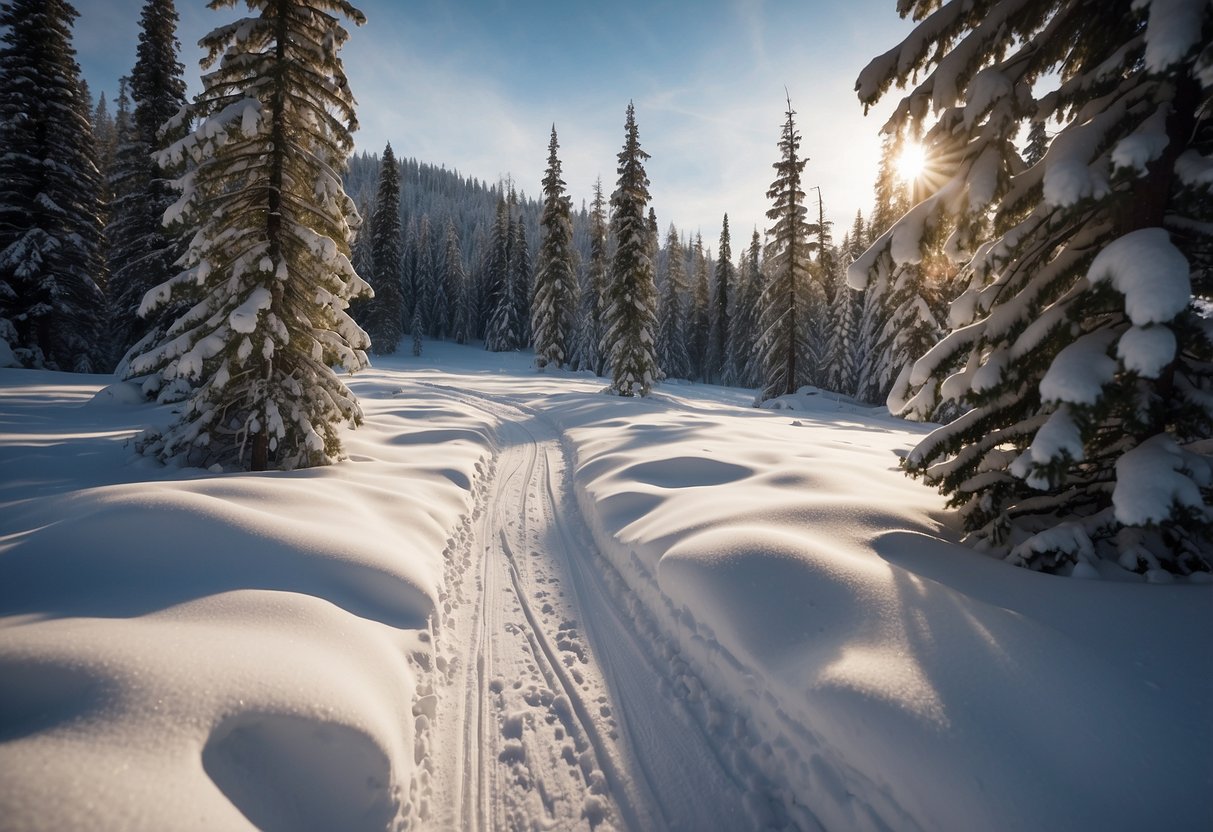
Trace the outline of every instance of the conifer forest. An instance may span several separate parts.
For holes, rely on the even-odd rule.
[[[382,0],[3,0],[0,4],[0,819],[2,829],[1126,829],[1206,829],[1213,823],[1213,197],[1213,3],[1202,0],[867,0],[851,8],[712,2],[592,9],[528,0],[509,10],[481,0],[400,5]],[[502,169],[467,161],[521,140],[530,167]],[[727,76],[762,71],[781,81],[726,101]],[[118,32],[134,33],[116,76],[96,57]],[[805,77],[785,46],[849,67]],[[864,135],[831,113],[833,90],[845,93]],[[506,117],[494,102],[517,84],[528,98]],[[697,115],[698,84],[722,105]],[[707,81],[677,81],[702,59]],[[705,228],[699,210],[724,205]]]

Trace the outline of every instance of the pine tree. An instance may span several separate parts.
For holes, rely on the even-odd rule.
[[[607,285],[608,255],[608,240],[607,205],[600,177],[595,183],[595,195],[590,212],[590,253],[585,290],[583,294],[583,312],[582,319],[585,323],[583,338],[583,350],[586,365],[599,377],[605,374],[607,356],[602,347],[605,336],[605,309]]]
[[[373,266],[370,283],[375,293],[365,313],[365,326],[375,353],[382,355],[395,353],[403,335],[402,324],[404,316],[403,280],[404,248],[400,218],[400,197],[399,172],[395,157],[389,142],[385,147],[381,163],[374,213],[374,224],[370,226],[370,259]]]
[[[12,0],[0,7],[0,176],[0,334],[23,365],[90,373],[106,367],[104,328],[102,230],[99,180],[90,121],[92,105],[82,90],[70,32],[78,13],[66,0]]]
[[[574,336],[574,312],[577,301],[577,284],[572,259],[572,228],[569,199],[565,194],[565,183],[561,177],[561,163],[557,155],[558,145],[556,129],[553,124],[549,146],[548,166],[543,181],[544,207],[541,222],[543,237],[539,254],[535,285],[535,301],[532,311],[532,329],[534,334],[536,362],[541,369],[549,363],[562,368],[571,355]]]
[[[444,264],[444,283],[450,293],[451,301],[451,313],[450,336],[459,344],[467,344],[471,338],[471,309],[469,293],[469,282],[463,264],[458,233],[454,220],[449,220],[447,225]]]
[[[118,373],[126,373],[125,361],[139,344],[145,346],[157,339],[188,308],[181,303],[165,304],[156,314],[141,318],[139,311],[146,293],[177,274],[177,262],[185,252],[190,231],[180,224],[167,229],[161,220],[180,195],[171,171],[157,162],[154,155],[185,135],[188,125],[180,118],[169,129],[163,129],[186,107],[184,68],[178,60],[179,43],[176,36],[178,16],[172,0],[148,0],[142,9],[136,61],[128,82],[134,105],[130,129],[117,148],[109,228],[109,291],[115,361],[120,360]]]
[[[342,187],[340,173],[351,150],[356,114],[337,52],[348,36],[337,15],[364,22],[363,14],[343,0],[310,0],[309,4],[280,0],[258,6],[259,15],[217,28],[200,41],[207,53],[203,89],[191,108],[202,124],[159,155],[161,164],[180,164],[187,156],[196,166],[186,175],[182,197],[168,213],[199,222],[180,273],[153,291],[144,304],[149,309],[184,298],[193,304],[156,345],[130,362],[131,374],[153,373],[148,386],[185,380],[195,387],[175,423],[162,433],[145,436],[143,449],[164,459],[190,463],[290,469],[334,461],[340,453],[340,424],[361,422],[359,403],[330,368],[339,364],[351,370],[365,366],[368,338],[346,313],[349,298],[371,290],[350,265],[348,243],[357,211]],[[211,6],[233,5],[236,0],[219,0]]]
[[[734,323],[730,333],[732,344],[730,351],[736,362],[739,383],[748,387],[757,387],[762,378],[761,365],[757,346],[760,338],[761,306],[765,283],[761,262],[761,240],[756,228],[752,234],[750,245],[742,256],[742,266],[739,270],[739,285]]]
[[[431,314],[433,307],[433,298],[438,275],[435,263],[433,233],[428,215],[422,215],[416,237],[416,263],[413,280],[414,292],[414,305],[410,325],[410,330],[414,336],[432,334]],[[412,324],[421,323],[422,332],[418,333],[412,330]]]
[[[859,78],[860,99],[871,104],[894,82],[921,79],[907,100],[933,103],[937,121],[925,135],[926,153],[952,159],[946,178],[875,243],[851,269],[852,284],[890,274],[900,264],[917,264],[948,230],[947,251],[964,265],[970,288],[951,306],[951,333],[915,364],[899,395],[908,413],[924,417],[948,401],[964,414],[926,437],[907,458],[905,467],[950,495],[974,541],[1031,568],[1070,570],[1106,555],[1129,570],[1188,572],[1213,568],[1213,459],[1207,449],[1213,421],[1213,330],[1193,299],[1213,293],[1213,237],[1207,227],[1213,187],[1204,162],[1213,152],[1213,7],[1113,0],[1093,16],[1079,0],[1030,0],[1013,6],[949,4],[923,21],[904,44],[871,63]],[[1023,124],[1060,124],[1045,154],[1029,167],[1015,144]],[[917,135],[925,108],[903,104],[889,125],[896,135]],[[918,17],[935,5],[924,1],[907,6]]]
[[[508,351],[518,348],[518,323],[513,317],[514,309],[510,257],[513,244],[514,228],[510,215],[509,203],[503,197],[498,204],[491,245],[491,256],[487,270],[488,289],[485,304],[488,314],[484,332],[485,349],[491,351]]]
[[[734,383],[736,376],[729,351],[730,329],[735,278],[727,212],[723,218],[715,275],[714,291],[710,313],[710,333],[708,349],[708,366],[705,375],[708,381],[727,385]]]
[[[855,394],[860,400],[872,404],[884,404],[893,384],[895,371],[889,361],[890,320],[895,307],[890,297],[894,281],[892,274],[882,272],[863,284],[851,283],[864,292],[860,320],[859,343],[860,364],[858,385]],[[875,185],[875,197],[872,215],[864,237],[869,244],[886,232],[897,218],[903,215],[908,206],[908,196],[904,184],[899,182],[895,173],[895,159],[902,143],[894,137],[886,137],[882,143],[881,161]]]
[[[530,343],[530,313],[532,289],[532,272],[524,218],[519,211],[514,220],[510,250],[510,284],[514,309],[511,316],[517,323],[516,345],[511,349],[522,349]]]
[[[650,195],[643,161],[650,157],[640,146],[633,104],[629,103],[626,113],[624,146],[618,156],[618,183],[611,199],[611,230],[617,244],[611,262],[605,319],[606,331],[604,346],[609,355],[612,372],[611,390],[622,397],[647,396],[659,373],[655,351],[656,301],[653,266],[650,258],[651,230],[644,214]]]
[[[687,339],[691,370],[694,379],[702,381],[707,380],[708,364],[707,359],[711,328],[711,311],[708,260],[703,244],[701,234],[697,234],[691,253],[692,282],[689,303],[687,329]]]
[[[684,252],[675,226],[671,222],[666,239],[666,272],[659,305],[657,343],[657,354],[664,377],[690,379],[691,365],[686,346],[686,313],[683,299],[687,292],[684,262]]]
[[[775,222],[770,231],[771,239],[766,252],[768,279],[762,302],[762,334],[759,346],[763,359],[763,375],[759,401],[791,393],[808,383],[812,368],[806,332],[809,284],[811,279],[809,255],[810,249],[809,237],[813,230],[806,220],[805,193],[801,186],[801,176],[807,160],[799,155],[800,137],[794,122],[795,113],[789,101],[780,142],[781,160],[773,165],[778,175],[766,194],[775,203],[766,216]]]
[[[447,249],[445,239],[441,247],[442,257],[440,261],[436,256],[433,268],[433,278],[430,288],[429,323],[429,333],[434,339],[445,340],[449,334],[452,315],[451,304],[451,292],[448,282],[448,273],[445,258]],[[435,239],[434,253],[440,250]]]

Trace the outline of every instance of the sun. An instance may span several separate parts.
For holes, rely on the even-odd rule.
[[[910,183],[920,179],[923,174],[926,162],[925,150],[922,145],[916,142],[906,142],[897,158],[896,165],[897,176],[902,182]]]

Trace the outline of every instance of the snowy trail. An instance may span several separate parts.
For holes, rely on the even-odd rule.
[[[443,391],[499,418],[496,470],[484,485],[472,521],[450,556],[442,625],[437,627],[433,724],[423,742],[432,766],[426,816],[435,827],[469,829],[590,828],[711,830],[750,826],[746,793],[722,760],[721,738],[708,736],[675,689],[677,681],[640,641],[622,582],[606,573],[606,561],[596,553],[570,487],[558,432],[543,416],[466,391]]]

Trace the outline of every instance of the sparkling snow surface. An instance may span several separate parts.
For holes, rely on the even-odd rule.
[[[900,474],[897,459],[928,430],[822,392],[784,398],[770,411],[749,407],[752,391],[665,382],[643,401],[604,395],[605,379],[530,369],[530,356],[427,343],[423,357],[392,356],[351,380],[367,423],[346,435],[347,462],[307,472],[252,474],[163,469],[134,456],[128,440],[143,423],[168,416],[110,378],[0,369],[0,827],[7,829],[448,829],[452,828],[657,829],[1198,829],[1213,826],[1213,648],[1204,633],[1213,615],[1213,585],[1057,578],[1014,568],[953,544],[940,496]],[[1175,471],[1162,448],[1141,469]]]

